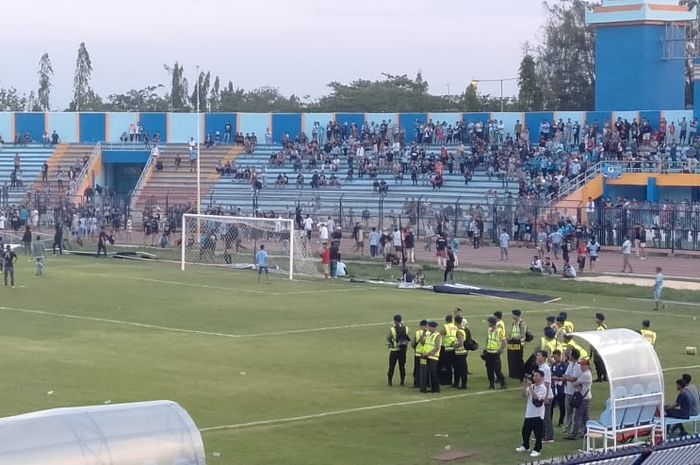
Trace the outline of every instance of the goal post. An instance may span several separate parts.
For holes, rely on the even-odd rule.
[[[181,268],[184,271],[188,265],[199,265],[216,266],[237,269],[255,269],[255,254],[263,244],[268,254],[268,269],[272,272],[286,273],[291,280],[297,275],[310,276],[319,276],[318,260],[314,258],[309,244],[295,227],[294,220],[282,218],[264,218],[185,214],[182,221]]]

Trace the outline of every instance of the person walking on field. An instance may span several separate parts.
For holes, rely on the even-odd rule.
[[[406,369],[405,371],[407,347],[410,340],[408,333],[408,329],[402,321],[402,316],[398,314],[393,317],[393,323],[387,336],[387,342],[389,350],[389,367],[387,375],[388,381],[388,385],[392,387],[395,369],[397,364],[399,368],[400,382],[401,387],[405,385]]]
[[[547,389],[544,383],[544,373],[538,369],[533,374],[533,380],[526,380],[525,384],[524,393],[526,400],[525,418],[523,423],[522,432],[522,445],[516,448],[516,452],[527,452],[530,448],[530,436],[534,431],[535,443],[530,455],[531,457],[535,457],[539,456],[541,452],[544,429],[545,403],[547,395]]]
[[[624,240],[621,248],[623,259],[623,267],[621,273],[625,272],[629,269],[628,273],[633,273],[633,270],[630,261],[632,247],[632,243],[630,239],[625,235]]]
[[[36,276],[42,276],[45,265],[45,245],[38,234],[32,244],[32,256],[34,261],[36,265]]]
[[[8,275],[10,278],[12,287],[15,288],[14,266],[18,259],[16,253],[12,250],[10,245],[8,244],[3,254],[4,283],[6,287],[8,284]]]
[[[657,266],[656,271],[655,283],[653,287],[653,296],[655,303],[655,311],[659,311],[659,306],[663,310],[665,310],[665,305],[662,300],[662,293],[663,289],[664,279],[662,272],[662,268]]]

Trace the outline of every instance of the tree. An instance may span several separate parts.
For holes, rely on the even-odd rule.
[[[20,95],[14,87],[8,88],[0,88],[0,111],[25,111],[27,104],[27,97],[24,95]]]
[[[518,81],[519,86],[518,105],[520,111],[539,111],[543,109],[544,98],[537,75],[535,58],[526,49],[520,65]]]
[[[212,87],[210,92],[208,102],[209,100],[209,111],[214,112],[219,111],[220,106],[221,102],[220,85],[220,80],[219,76],[216,76]]]
[[[91,89],[90,84],[92,69],[90,56],[84,42],[81,42],[78,51],[76,62],[76,67],[74,75],[73,86],[74,97],[69,109],[72,111],[83,111],[96,110],[93,105],[101,104],[101,100],[97,94]]]
[[[208,97],[210,85],[210,79],[211,77],[210,72],[205,73],[201,71],[198,77],[198,83],[196,84],[191,97],[191,102],[196,111],[199,104],[199,112],[207,112]]]
[[[570,110],[589,110],[593,108],[595,71],[594,52],[594,32],[585,23],[585,13],[588,3],[583,0],[553,0],[553,2],[544,1],[544,6],[547,12],[547,19],[543,28],[544,40],[536,49],[536,71],[542,85],[544,105],[547,109]]]
[[[37,108],[37,111],[50,111],[50,96],[52,84],[52,80],[54,73],[48,53],[44,53],[41,58],[39,64],[39,85],[37,93],[37,99],[35,107],[31,109]]]
[[[161,84],[152,86],[148,86],[142,89],[136,90],[131,90],[124,94],[113,94],[108,97],[108,102],[105,106],[105,111],[111,111],[136,112],[140,111],[151,112],[163,112],[168,111],[169,103],[167,97],[160,96],[157,91],[165,86]]]
[[[188,92],[188,83],[184,76],[184,67],[176,62],[175,63],[172,69],[168,65],[164,65],[165,70],[171,75],[171,87],[169,95],[170,107],[171,111],[178,112],[185,112],[190,110]]]
[[[478,96],[477,91],[477,83],[474,81],[472,81],[465,91],[462,97],[462,105],[465,111],[472,112],[480,111],[481,107]]]

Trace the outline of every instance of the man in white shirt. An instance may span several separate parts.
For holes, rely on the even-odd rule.
[[[313,220],[308,213],[306,217],[303,221],[303,228],[306,234],[307,241],[311,239],[311,237],[313,226]]]
[[[543,442],[554,442],[554,433],[552,421],[552,411],[554,395],[551,376],[552,378],[551,370],[547,362],[549,355],[546,351],[538,351],[535,356],[535,361],[539,369],[543,374],[543,383],[547,390],[545,404],[544,403],[545,411],[543,429]]]
[[[328,229],[325,223],[321,222],[319,226],[319,235],[321,243],[326,243],[328,242],[329,234]]]
[[[629,237],[625,236],[624,241],[621,248],[623,259],[623,268],[620,273],[624,273],[629,268],[629,273],[633,273],[633,270],[630,261],[632,247],[632,243]]]
[[[509,236],[504,228],[501,233],[499,237],[500,254],[501,254],[500,261],[508,261]]]
[[[591,392],[591,388],[593,380],[588,360],[583,360],[579,362],[581,374],[574,383],[574,389],[582,393],[583,399],[580,406],[574,409],[574,417],[573,426],[569,435],[564,438],[568,440],[575,440],[579,435],[582,436],[585,434],[585,427],[586,423],[589,419],[589,405],[592,397]]]
[[[581,375],[581,367],[579,363],[579,351],[576,349],[571,349],[566,352],[568,352],[568,365],[565,373],[562,379],[566,381],[564,388],[565,400],[565,416],[562,431],[565,435],[569,435],[574,434],[574,410],[569,403],[575,390],[574,384]]]
[[[586,211],[587,221],[589,225],[595,220],[595,203],[592,198],[592,197],[589,196],[587,201],[586,204]]]
[[[518,452],[525,452],[529,450],[530,446],[530,436],[534,431],[535,439],[535,444],[530,456],[535,457],[539,456],[542,448],[543,426],[545,412],[545,408],[544,404],[547,396],[547,389],[544,383],[544,373],[538,369],[533,374],[533,381],[526,380],[525,385],[526,407],[524,420],[522,430],[522,445],[515,449]]]

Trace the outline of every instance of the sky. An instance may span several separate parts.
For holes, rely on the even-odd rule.
[[[85,42],[91,57],[93,69],[92,86],[102,97],[155,84],[169,85],[169,76],[163,65],[180,61],[190,82],[195,80],[196,66],[246,89],[267,86],[278,87],[283,93],[316,98],[328,92],[327,83],[332,81],[347,82],[359,78],[375,80],[382,78],[381,72],[414,76],[420,70],[435,94],[461,93],[472,79],[496,79],[516,77],[524,44],[537,42],[543,20],[542,0],[351,0],[346,2],[326,0],[70,0],[4,0],[0,24],[0,41],[4,46],[0,75],[0,87],[15,87],[22,93],[38,88],[38,61],[44,52],[49,52],[55,74],[51,100],[52,110],[63,110],[72,97],[72,80],[79,43]],[[479,83],[479,92],[500,95],[499,83]],[[512,81],[504,83],[504,95],[516,95],[518,85]],[[28,21],[26,1],[30,2],[32,14]]]

